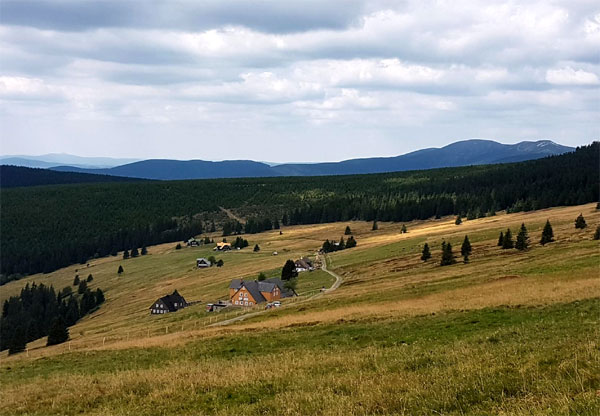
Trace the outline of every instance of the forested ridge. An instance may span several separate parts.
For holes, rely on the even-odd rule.
[[[599,143],[595,142],[572,153],[519,163],[450,168],[382,174],[314,177],[254,178],[127,183],[106,183],[1,189],[1,205],[2,283],[28,273],[49,271],[96,256],[104,256],[135,247],[185,239],[211,229],[216,220],[218,230],[223,226],[221,207],[227,208],[257,224],[255,231],[272,228],[266,226],[267,220],[285,225],[315,223],[357,219],[362,220],[407,221],[451,214],[459,214],[474,217],[494,214],[497,210],[508,209],[514,211],[539,209],[554,206],[580,204],[599,200]]]

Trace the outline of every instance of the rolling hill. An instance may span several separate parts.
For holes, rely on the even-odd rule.
[[[515,162],[529,160],[566,153],[575,150],[570,147],[559,145],[551,141],[523,142],[511,146],[488,140],[465,140],[440,148],[430,148],[394,157],[354,159],[340,162],[305,164],[301,163],[272,165],[260,162],[241,160],[233,160],[217,162],[198,160],[183,161],[164,159],[146,160],[105,169],[86,169],[70,166],[53,167],[52,170],[112,175],[164,180],[285,176],[312,176],[380,173],[448,167]]]
[[[0,165],[0,188],[7,188],[49,185],[65,184],[88,183],[115,182],[129,182],[143,180],[137,178],[113,176],[109,175],[94,174],[71,172],[62,172],[45,169],[5,165]]]

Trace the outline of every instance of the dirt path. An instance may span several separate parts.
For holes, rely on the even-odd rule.
[[[280,307],[283,308],[293,305],[298,305],[298,304],[310,301],[332,292],[339,288],[339,287],[343,281],[342,277],[336,273],[327,269],[327,264],[325,258],[321,258],[321,254],[316,256],[321,259],[321,263],[322,265],[321,269],[329,274],[336,279],[331,287],[323,291],[301,300],[297,302],[291,303],[287,305],[284,304]],[[223,326],[228,325],[232,323],[240,321],[266,313],[270,311],[269,309],[265,309],[258,311],[254,312],[245,314],[209,325],[210,327],[219,326]]]
[[[237,221],[241,223],[241,224],[245,224],[246,221],[241,218],[237,216],[232,212],[230,210],[223,207],[219,207],[220,210],[226,214],[229,218]]]

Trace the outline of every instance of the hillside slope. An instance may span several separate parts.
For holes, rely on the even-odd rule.
[[[62,184],[97,183],[112,182],[134,182],[143,181],[144,179],[95,174],[80,173],[74,172],[61,172],[45,169],[5,165],[0,165],[0,188],[28,187],[33,186],[53,185]]]

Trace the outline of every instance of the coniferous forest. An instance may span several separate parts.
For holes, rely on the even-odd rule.
[[[105,300],[103,292],[99,288],[94,291],[87,288],[77,295],[68,286],[56,293],[53,287],[33,283],[30,287],[28,283],[21,291],[19,296],[13,296],[4,302],[0,322],[0,352],[8,348],[10,353],[24,351],[26,343],[51,334],[53,331],[68,335],[67,327],[74,325],[79,319],[93,310]],[[49,344],[64,342],[66,338],[56,337],[50,337]]]
[[[2,255],[0,283],[38,272],[49,272],[73,263],[85,263],[89,258],[115,255],[120,251],[159,243],[180,241],[213,229],[215,222],[225,235],[242,232],[241,224],[217,220],[223,217],[220,206],[249,219],[243,231],[251,233],[289,225],[353,220],[406,221],[451,215],[478,217],[492,215],[498,210],[525,211],[564,205],[573,205],[599,201],[598,165],[600,145],[596,142],[570,153],[526,162],[380,174],[318,177],[256,178],[155,182],[54,185],[1,190],[1,235]]]

